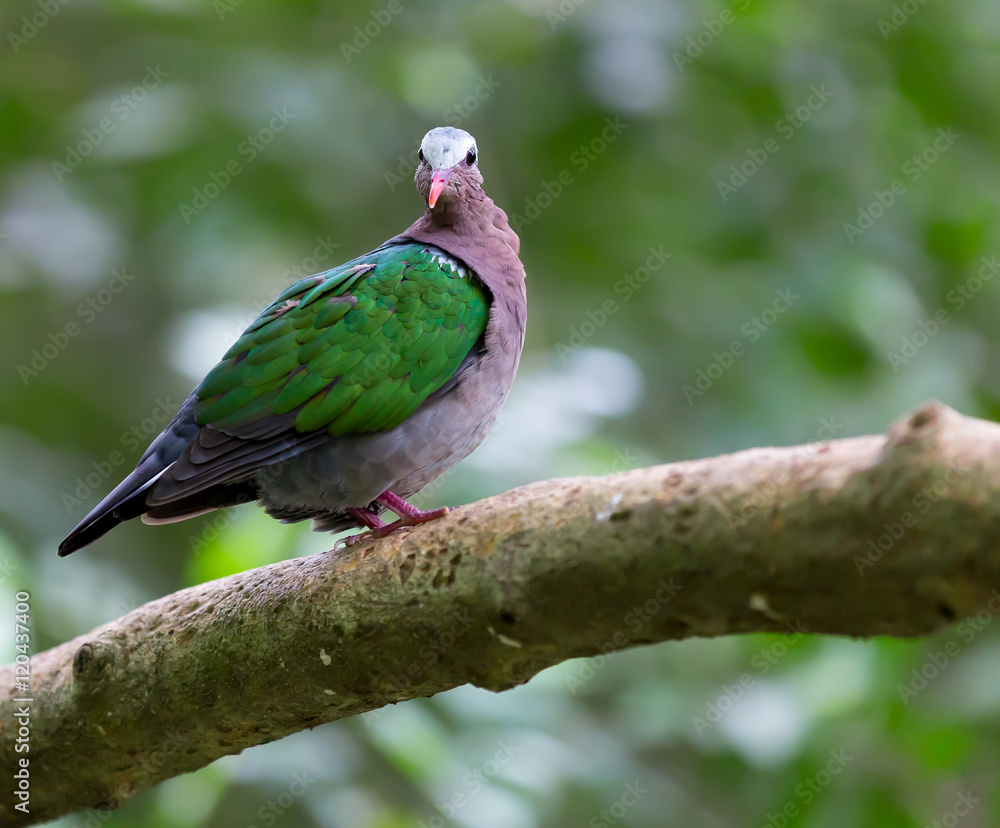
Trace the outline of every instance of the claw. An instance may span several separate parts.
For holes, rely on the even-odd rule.
[[[342,549],[352,547],[374,536],[371,530],[366,529],[362,532],[354,535],[343,537],[337,540],[332,551],[336,552]]]

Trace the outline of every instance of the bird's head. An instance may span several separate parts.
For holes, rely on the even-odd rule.
[[[475,138],[463,130],[452,127],[438,127],[427,132],[422,141],[419,153],[419,163],[415,175],[417,186],[432,212],[445,212],[457,202],[466,188],[481,189],[482,179],[478,169],[478,153]]]

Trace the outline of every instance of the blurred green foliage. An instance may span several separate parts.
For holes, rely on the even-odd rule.
[[[35,648],[49,647],[181,586],[332,546],[330,538],[271,522],[253,507],[165,528],[128,524],[73,558],[56,560],[55,544],[131,467],[196,381],[267,301],[296,276],[363,253],[406,226],[422,207],[410,181],[415,146],[428,127],[450,122],[477,135],[487,189],[519,229],[529,279],[530,325],[523,367],[502,423],[480,451],[425,494],[425,503],[459,503],[552,475],[592,474],[752,447],[874,432],[923,400],[936,397],[974,416],[1000,416],[997,259],[1000,248],[1000,15],[988,0],[654,2],[633,0],[388,3],[157,0],[9,0],[0,13],[0,343],[6,366],[0,373],[0,609],[11,618],[14,589],[31,590]],[[66,826],[497,826],[856,826],[989,825],[1000,819],[1000,637],[987,625],[953,629],[930,641],[861,643],[796,635],[690,641],[564,664],[501,696],[468,688],[337,723],[232,757],[139,796],[117,814],[68,818]]]

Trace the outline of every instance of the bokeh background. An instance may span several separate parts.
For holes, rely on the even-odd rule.
[[[875,432],[922,401],[935,397],[970,415],[1000,418],[1000,278],[1000,14],[992,0],[838,0],[405,2],[257,2],[234,0],[6,0],[0,12],[0,614],[11,619],[16,589],[32,593],[33,646],[40,651],[180,587],[332,546],[331,538],[274,523],[253,507],[169,527],[123,526],[83,553],[58,561],[56,542],[124,475],[201,376],[264,305],[292,279],[362,253],[408,225],[422,207],[410,180],[419,137],[443,122],[477,135],[487,189],[519,229],[531,303],[526,354],[503,420],[484,447],[429,492],[425,503],[458,504],[548,477],[609,472],[747,448]],[[983,622],[919,642],[852,641],[787,634],[665,644],[561,665],[500,696],[469,687],[327,726],[245,752],[141,794],[114,815],[77,814],[59,825],[547,828],[557,826],[851,826],[996,825],[1000,819],[1000,625]],[[0,641],[2,661],[14,659],[12,634]]]

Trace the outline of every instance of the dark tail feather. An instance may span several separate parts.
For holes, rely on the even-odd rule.
[[[58,548],[58,556],[63,557],[95,541],[123,521],[137,517],[146,511],[145,492],[156,478],[144,480],[137,488],[134,472],[93,509],[60,544]]]
[[[120,490],[135,487],[134,481],[127,479],[86,517],[58,546],[58,556],[66,556],[98,539],[121,522],[141,516],[144,522],[152,524],[177,522],[219,509],[257,500],[258,492],[256,484],[250,480],[232,484],[221,485],[183,498],[153,507],[146,503],[146,492],[155,481],[155,477],[121,498]]]
[[[194,417],[194,410],[197,400],[193,393],[185,402],[163,432],[154,440],[141,458],[135,470],[98,504],[60,544],[58,550],[59,556],[65,556],[95,541],[119,523],[140,516],[150,510],[146,502],[149,491],[167,468],[176,461],[197,433],[198,427]]]

